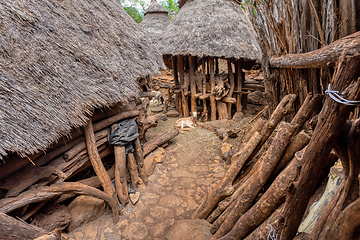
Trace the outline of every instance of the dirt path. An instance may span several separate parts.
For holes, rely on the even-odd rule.
[[[115,225],[111,221],[110,211],[96,220],[80,227],[69,233],[69,239],[85,240],[94,239],[104,239],[109,240],[113,239],[140,240],[156,240],[164,239],[164,234],[177,220],[190,218],[192,214],[199,205],[202,199],[214,185],[220,180],[224,173],[224,165],[220,157],[221,140],[210,131],[198,127],[188,132],[182,132],[165,148],[167,155],[163,164],[157,164],[154,173],[149,178],[149,182],[148,186],[141,185],[137,190],[141,193],[140,199],[134,207],[130,202],[126,207],[124,213],[120,218],[119,222]],[[157,128],[150,129],[146,136],[149,139],[155,137],[173,127],[176,118],[171,118],[164,122],[160,122]]]

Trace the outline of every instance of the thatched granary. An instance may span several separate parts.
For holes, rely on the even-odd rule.
[[[204,112],[206,112],[206,99],[210,98],[212,120],[216,119],[216,104],[218,113],[220,119],[231,117],[231,104],[237,103],[237,111],[241,111],[241,103],[243,75],[242,70],[245,66],[254,64],[262,55],[251,24],[238,2],[231,0],[209,0],[205,1],[197,0],[189,0],[182,7],[174,20],[166,29],[166,34],[162,34],[157,45],[161,53],[166,56],[169,55],[173,56],[173,66],[177,65],[179,71],[182,99],[181,110],[184,115],[189,115],[187,103],[188,88],[190,85],[191,103],[191,112],[197,111],[196,98],[204,100]],[[221,79],[218,75],[214,73],[214,61],[220,58],[228,60],[228,81],[225,80],[226,76]],[[198,63],[202,64],[202,68],[198,71]],[[206,90],[208,83],[211,89],[210,91]],[[190,80],[186,80],[188,72]],[[177,74],[175,70],[175,78],[177,78]],[[235,100],[233,95],[237,95]],[[183,72],[185,67],[185,75]]]
[[[158,4],[156,0],[152,0],[148,8],[145,13],[143,21],[139,24],[139,25],[147,35],[153,43],[156,43],[159,37],[165,28],[169,25],[171,21],[168,15],[168,10],[163,6],[159,4]]]
[[[0,90],[0,159],[14,152],[23,157],[46,149],[53,143],[58,141],[60,137],[69,134],[71,129],[80,127],[85,124],[95,108],[110,106],[137,96],[139,89],[135,80],[140,77],[157,74],[162,63],[160,54],[153,50],[153,46],[145,35],[121,6],[118,0],[105,0],[93,1],[79,0],[75,1],[67,0],[59,1],[47,0],[37,1],[5,0],[0,2],[0,67],[1,71]]]

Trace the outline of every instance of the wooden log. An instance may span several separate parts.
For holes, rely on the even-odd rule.
[[[98,131],[114,123],[127,118],[131,118],[135,117],[139,115],[140,111],[136,110],[132,111],[129,111],[120,113],[109,118],[103,120],[93,125],[93,129],[94,131]]]
[[[191,111],[192,113],[197,112],[197,103],[195,95],[196,93],[196,84],[195,73],[196,57],[194,56],[189,56],[189,60],[190,82],[191,103]]]
[[[290,161],[295,155],[295,153],[299,151],[305,147],[309,142],[311,138],[311,133],[305,131],[305,130],[301,130],[296,136],[294,136],[285,152],[277,164],[274,170],[269,179],[271,181],[276,178],[279,174],[287,165]]]
[[[248,141],[249,141],[253,134],[257,131],[261,132],[261,131],[266,123],[267,121],[267,120],[263,118],[259,118],[250,130],[245,136],[243,140],[242,141],[242,145],[241,143],[240,148],[244,147]]]
[[[56,228],[53,232],[47,233],[41,236],[34,239],[35,240],[61,240],[61,231],[57,229]]]
[[[235,68],[235,71],[237,79],[236,78],[237,84],[237,100],[236,111],[238,112],[242,112],[243,108],[242,107],[242,86],[245,78],[244,74],[242,70],[242,60],[237,60]]]
[[[315,129],[314,134],[304,154],[305,164],[301,171],[299,180],[293,193],[291,193],[286,201],[283,215],[285,218],[284,225],[280,226],[281,235],[281,239],[290,239],[295,236],[299,225],[305,211],[306,206],[319,180],[317,173],[323,168],[325,162],[339,135],[341,130],[353,107],[341,104],[336,102],[328,96],[320,113],[318,123]],[[360,96],[359,78],[360,74],[360,54],[353,57],[344,57],[337,67],[332,83],[331,89],[341,92],[343,98],[350,100],[359,100]]]
[[[23,158],[19,156],[15,156],[6,160],[6,163],[1,165],[0,170],[0,179],[4,179],[6,177],[10,175],[31,163],[30,161],[34,161],[37,158],[43,153],[41,152],[40,152],[28,157],[30,158],[30,160],[27,157]]]
[[[211,116],[211,121],[215,121],[217,119],[216,114],[216,108],[215,91],[215,80],[214,63],[214,59],[213,57],[209,57],[208,59],[209,65],[209,69],[211,92],[210,98]]]
[[[228,99],[232,99],[232,96],[234,92],[235,87],[235,83],[234,76],[232,69],[232,64],[230,59],[227,59],[228,72],[229,76],[230,83],[230,89],[228,93],[226,98]],[[228,104],[228,115],[231,119],[231,108],[233,103],[237,103],[236,102],[236,99],[234,99],[235,102],[228,102],[223,99],[222,100],[223,102],[227,102]]]
[[[121,203],[125,206],[125,204],[129,201],[128,196],[128,190],[126,172],[126,157],[125,148],[123,145],[122,147],[118,146],[114,146],[115,160],[115,179],[116,189],[117,195]]]
[[[282,155],[285,151],[293,135],[297,128],[296,124],[281,122],[279,125],[279,129],[270,146],[265,155],[263,155],[259,161],[259,165],[257,168],[257,174],[253,174],[243,193],[237,200],[235,207],[226,219],[218,230],[214,235],[212,239],[217,239],[226,235],[229,233],[237,221],[252,205],[256,197],[261,189],[266,183],[277,163]],[[229,236],[234,236],[233,234]]]
[[[139,97],[141,98],[143,98],[148,97],[146,98],[151,98],[155,97],[157,93],[155,92],[139,92]]]
[[[206,59],[204,56],[202,59],[202,84],[203,94],[200,96],[198,97],[202,100],[203,100],[203,120],[204,118],[206,122],[208,119],[208,112],[207,107],[206,98],[200,98],[202,96],[206,95],[206,66],[205,68],[206,63]]]
[[[182,103],[181,105],[182,107],[182,112],[185,118],[189,116],[188,99],[185,93],[187,91],[187,87],[185,79],[184,71],[184,67],[183,56],[179,54],[178,59],[179,74],[180,80],[181,99]]]
[[[47,231],[38,227],[29,224],[23,221],[18,220],[5,214],[1,212],[0,213],[0,228],[1,234],[0,239],[7,240],[7,239],[20,240],[24,240],[33,239],[47,233]]]
[[[270,233],[271,235],[269,236],[274,236],[273,239],[277,239],[276,235],[278,235],[278,233],[272,226],[279,224],[279,219],[281,215],[281,211],[283,210],[284,204],[282,204],[272,213],[270,217],[269,217],[257,228],[249,235],[243,240],[269,240],[268,237]]]
[[[86,149],[86,142],[84,138],[84,141],[82,141],[77,144],[73,147],[64,153],[63,156],[64,160],[67,161],[71,159],[77,155],[77,154]],[[105,129],[106,130],[102,130],[96,133],[95,134],[95,141],[97,141],[103,138],[107,137],[108,133],[109,132]]]
[[[137,188],[138,184],[142,184],[142,180],[139,178],[138,169],[135,158],[133,153],[128,153],[126,157],[127,157],[127,167],[129,171],[131,179],[131,182],[135,188],[136,186]]]
[[[108,175],[104,166],[101,160],[99,153],[97,149],[92,122],[93,121],[89,120],[87,125],[84,128],[86,142],[88,154],[92,165],[94,170],[96,174],[99,178],[102,184],[102,186],[105,192],[116,201],[117,201],[116,193],[114,187],[111,182],[109,175]]]
[[[75,192],[81,194],[92,196],[97,198],[102,199],[107,202],[112,209],[113,215],[113,221],[117,222],[119,218],[120,209],[116,201],[107,194],[95,188],[90,187],[80,183],[68,182],[62,182],[64,183],[59,183],[49,186],[36,188],[22,193],[16,197],[10,198],[0,199],[0,212],[9,213],[15,210],[25,206],[29,204],[43,201],[52,199],[65,193]]]
[[[0,186],[1,189],[6,189],[8,191],[5,197],[12,197],[16,196],[24,190],[37,182],[42,179],[48,178],[53,174],[60,178],[64,178],[65,177],[64,173],[51,166],[38,167],[34,166],[31,166],[26,168],[18,174],[16,173],[11,176],[7,178],[3,182]]]
[[[217,101],[217,105],[216,103],[218,114],[218,119],[220,120],[225,119],[229,119],[228,111],[227,106],[227,104],[221,101]]]
[[[158,147],[162,145],[167,142],[168,142],[179,134],[179,129],[177,128],[173,128],[154,139],[150,140],[143,145],[143,155],[144,157],[150,153]]]
[[[178,69],[177,66],[178,66],[177,62],[177,58],[176,56],[172,56],[172,61],[173,73],[175,84],[176,85],[180,84],[179,83],[178,73]],[[170,96],[169,97],[170,99]]]
[[[254,230],[273,213],[284,200],[291,182],[293,182],[296,178],[298,176],[297,169],[301,164],[301,158],[303,151],[297,153],[297,155],[291,162],[285,170],[278,176],[274,182],[260,199],[243,215],[239,218],[234,227],[226,236],[226,238],[234,237],[234,239],[243,239],[250,233]]]
[[[236,98],[229,97],[225,97],[221,99],[222,102],[227,103],[228,103],[228,107],[229,105],[230,104],[235,104],[237,100],[236,99]],[[228,115],[231,116],[231,115],[228,111]],[[229,111],[229,108],[228,109]]]
[[[234,180],[240,171],[239,167],[240,167],[245,160],[250,156],[257,145],[261,140],[261,135],[256,131],[253,136],[244,148],[240,149],[238,153],[232,157],[232,161],[230,166],[221,180],[211,191],[204,199],[201,204],[192,216],[193,219],[197,218],[201,218],[205,219],[209,215],[211,211],[217,204],[221,199],[232,194],[234,190],[232,185]]]
[[[100,180],[99,180],[98,176],[94,176],[89,178],[83,179],[77,182],[91,187],[97,188],[100,188],[101,186]],[[60,195],[62,196],[56,201],[59,203],[63,202],[77,195],[76,193],[67,193],[67,194]],[[115,177],[115,165],[113,165],[113,167],[107,171],[108,175],[112,181]]]
[[[141,139],[145,139],[145,135],[148,129],[152,128],[157,126],[158,122],[160,119],[164,120],[168,119],[167,118],[166,114],[157,114],[150,116],[144,119],[139,125],[139,131],[138,129],[139,134],[139,138]]]
[[[300,54],[288,54],[284,56],[272,58],[270,61],[270,65],[273,67],[282,68],[322,68],[327,67],[337,62],[345,50],[349,52],[350,55],[356,54],[360,52],[360,31],[352,34],[338,40],[322,48],[313,51]]]
[[[358,160],[360,156],[359,149],[360,145],[358,140],[360,136],[360,119],[357,119],[352,123],[347,121],[337,141],[336,146],[337,154],[340,158],[344,169],[345,179],[334,196],[326,207],[311,234],[311,238],[326,239],[355,239],[358,235],[359,221],[355,220],[354,216],[359,213],[359,181],[358,177],[360,172],[360,165]],[[350,129],[348,129],[349,122],[351,123],[350,125]]]
[[[298,131],[303,125],[311,116],[311,115],[315,109],[319,104],[321,102],[322,96],[319,94],[317,94],[313,95],[312,93],[308,93],[302,105],[292,120],[291,123],[296,124],[298,124]]]
[[[139,175],[145,185],[149,184],[148,183],[148,181],[146,172],[144,164],[143,150],[142,150],[139,138],[138,138],[133,141],[134,152],[134,156],[138,167],[139,173]]]

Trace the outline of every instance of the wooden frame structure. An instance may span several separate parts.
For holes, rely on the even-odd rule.
[[[207,120],[209,115],[211,121],[231,118],[235,112],[242,112],[246,105],[246,101],[243,100],[247,93],[243,91],[243,85],[245,77],[242,68],[244,60],[238,59],[225,59],[227,62],[227,74],[219,74],[218,57],[204,57],[200,58],[196,56],[188,55],[178,55],[172,57],[174,78],[179,88],[174,91],[176,95],[176,103],[177,109],[183,116],[189,116],[191,112],[199,112],[200,109],[205,120]]]

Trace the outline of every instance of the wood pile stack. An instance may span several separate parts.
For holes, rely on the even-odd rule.
[[[274,111],[268,120],[259,119],[245,137],[239,152],[232,157],[230,166],[222,179],[209,193],[192,217],[206,219],[212,224],[213,239],[266,239],[270,236],[282,239],[346,239],[353,239],[360,225],[358,221],[353,221],[359,205],[359,182],[358,177],[359,171],[358,164],[353,161],[358,156],[357,151],[359,128],[359,120],[347,121],[350,113],[356,106],[355,102],[360,99],[360,58],[358,53],[346,52],[338,61],[332,82],[331,90],[342,94],[342,100],[334,101],[334,98],[327,97],[323,107],[315,122],[316,127],[313,131],[301,130],[306,122],[320,103],[321,95],[308,94],[299,110],[290,122],[281,121],[286,114],[290,113],[295,101],[296,96],[291,94],[284,97]],[[328,176],[330,169],[339,157],[344,167],[345,180],[322,214],[313,231],[309,234],[302,234],[295,236],[309,202],[316,190]],[[271,141],[267,150],[255,158],[261,148],[275,129],[274,137]],[[351,104],[345,104],[347,98]]]
[[[174,129],[155,139],[145,142],[145,134],[148,129],[157,125],[157,121],[162,117],[161,115],[147,116],[148,101],[144,100],[141,104],[136,105],[134,101],[125,106],[116,106],[110,109],[102,110],[97,110],[84,128],[73,131],[70,138],[62,139],[51,147],[47,152],[36,154],[27,158],[21,158],[14,156],[6,160],[6,164],[0,168],[0,186],[1,192],[0,205],[1,219],[0,230],[5,234],[9,233],[22,239],[30,239],[38,237],[40,233],[47,233],[62,224],[61,230],[66,228],[69,223],[48,224],[56,227],[49,229],[40,229],[26,223],[11,219],[6,214],[29,221],[45,206],[50,204],[54,207],[75,196],[81,194],[92,196],[103,200],[111,207],[113,214],[113,221],[117,221],[122,211],[122,206],[129,202],[128,189],[128,182],[132,183],[135,188],[139,184],[147,184],[147,176],[144,166],[144,157],[163,144],[168,142],[179,133],[178,129]],[[131,142],[135,152],[126,154],[125,147],[113,146],[109,145],[108,140],[109,129],[114,128],[117,122],[130,118],[136,119],[139,130],[139,136]],[[84,170],[89,170],[91,166],[98,176],[83,179]],[[14,232],[5,231],[8,224],[18,226]],[[77,182],[70,182],[75,178]],[[111,182],[115,178],[115,185]],[[99,190],[102,186],[103,191]]]

